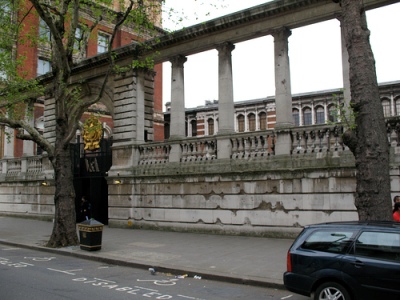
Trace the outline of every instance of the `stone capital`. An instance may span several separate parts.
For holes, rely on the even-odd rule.
[[[184,63],[187,61],[187,57],[186,57],[182,55],[178,55],[171,58],[170,61],[172,63],[172,67],[175,68],[183,68]]]
[[[156,76],[156,72],[153,70],[146,68],[139,68],[135,69],[135,74],[137,77],[140,73],[141,74],[145,76],[154,77]]]
[[[230,42],[225,42],[216,46],[216,50],[218,51],[219,55],[230,55],[231,52],[235,49],[235,45]]]
[[[289,29],[285,27],[282,27],[277,29],[272,32],[272,36],[273,36],[275,40],[285,40],[289,37],[290,37],[292,33]]]

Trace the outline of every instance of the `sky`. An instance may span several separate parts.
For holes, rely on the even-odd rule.
[[[340,25],[338,20],[332,20],[292,30],[292,34],[289,38],[289,53],[292,94],[304,93],[329,89],[343,88],[341,53],[341,44]],[[275,91],[274,78],[274,48],[272,36],[268,36],[236,44],[232,54],[234,101],[252,100],[274,95]],[[400,15],[400,2],[384,7],[367,11],[367,20],[369,29],[371,33],[370,40],[375,59],[378,83],[400,80],[400,23],[397,21]],[[185,87],[185,107],[190,108],[204,105],[206,100],[218,100],[218,59],[216,50],[212,50],[189,56],[184,65]],[[196,0],[166,0],[165,6],[166,10],[173,8],[178,14],[185,15],[185,19],[177,24],[170,21],[175,17],[164,16],[163,21],[164,27],[173,30],[192,25],[240,10],[268,2],[264,0]],[[163,68],[163,103],[171,101],[171,63],[165,62]]]

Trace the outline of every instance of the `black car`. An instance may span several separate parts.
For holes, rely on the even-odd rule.
[[[306,226],[289,249],[287,256],[287,270],[284,274],[284,285],[290,291],[320,300],[325,299],[334,300],[368,300],[378,300],[400,299],[400,223],[392,222],[361,221],[357,222],[341,222],[318,224]]]

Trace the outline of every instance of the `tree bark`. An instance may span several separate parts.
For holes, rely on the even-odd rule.
[[[356,128],[352,134],[348,135],[345,142],[354,154],[357,172],[356,177],[357,183],[355,197],[355,204],[360,220],[392,220],[391,211],[389,161],[389,146],[387,138],[383,110],[380,100],[375,67],[375,62],[369,40],[370,33],[367,27],[367,22],[362,0],[341,0],[342,14],[341,20],[345,35],[346,47],[349,55],[351,99],[351,105],[356,115]]]
[[[56,75],[53,84],[54,95],[57,100],[55,106],[56,127],[55,125],[56,135],[54,156],[51,161],[54,169],[55,179],[55,194],[54,198],[55,210],[55,214],[53,230],[50,238],[47,244],[48,247],[63,247],[67,246],[78,245],[78,239],[76,229],[75,192],[73,184],[74,180],[73,175],[72,161],[69,141],[66,137],[68,136],[70,127],[69,120],[68,109],[66,109],[68,102],[67,90],[64,86],[65,82],[69,79],[69,68],[62,63],[56,55],[53,59],[53,69]],[[54,47],[53,52],[57,53]]]
[[[54,162],[55,186],[55,194],[54,198],[55,206],[55,215],[53,229],[51,236],[47,244],[48,247],[62,247],[80,244],[79,243],[76,230],[75,193],[73,182],[73,175],[71,159],[70,149],[64,147],[56,146],[56,156]]]

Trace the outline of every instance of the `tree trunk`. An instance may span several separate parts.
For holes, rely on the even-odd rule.
[[[55,206],[55,216],[53,230],[50,239],[47,244],[48,247],[61,247],[78,245],[78,239],[76,229],[75,192],[73,184],[73,174],[72,161],[69,141],[66,140],[66,136],[68,135],[69,123],[68,97],[66,88],[63,83],[68,82],[69,78],[68,68],[55,56],[54,60],[53,69],[56,75],[53,88],[55,99],[55,143],[54,156],[51,160],[54,169],[55,179],[55,194],[54,198]],[[53,49],[56,54],[58,52]]]
[[[383,110],[380,100],[373,54],[369,41],[369,32],[362,0],[342,0],[342,24],[345,34],[346,47],[349,54],[351,98],[351,105],[356,115],[356,128],[354,132],[346,143],[354,154],[357,173],[356,177],[357,183],[355,198],[355,202],[360,220],[392,220],[391,211],[389,164],[389,147],[386,132]]]
[[[62,149],[56,149],[57,156],[55,159],[54,167],[55,177],[55,195],[54,199],[55,203],[55,216],[53,230],[47,245],[49,247],[62,247],[74,245],[78,245],[78,241],[76,229],[75,195],[73,183],[73,173],[72,169],[70,149],[65,149],[58,147]]]

